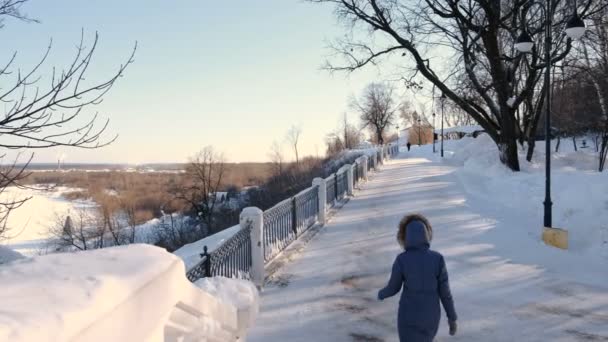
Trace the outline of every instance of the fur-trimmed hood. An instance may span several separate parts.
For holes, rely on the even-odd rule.
[[[397,236],[397,240],[402,247],[402,248],[411,247],[414,242],[409,240],[407,236],[408,225],[413,224],[420,225],[424,226],[424,238],[426,239],[426,243],[430,245],[432,240],[433,232],[432,227],[429,221],[423,215],[419,214],[411,214],[406,216],[401,220],[399,224]],[[419,236],[411,236],[416,240],[420,240],[422,238]],[[416,244],[420,242],[417,241]]]

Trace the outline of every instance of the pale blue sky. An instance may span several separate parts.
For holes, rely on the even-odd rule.
[[[23,67],[31,66],[42,54],[51,37],[54,43],[51,58],[43,70],[67,64],[73,54],[82,28],[89,39],[98,30],[100,42],[88,79],[101,79],[126,59],[135,41],[139,44],[134,63],[98,108],[102,115],[111,119],[110,132],[119,134],[119,140],[107,148],[91,151],[67,149],[37,152],[36,162],[55,161],[58,153],[66,153],[66,162],[182,162],[205,145],[213,145],[231,161],[266,161],[269,148],[274,140],[282,141],[288,128],[293,124],[302,125],[302,154],[324,153],[324,136],[337,125],[339,118],[348,108],[348,96],[361,91],[365,84],[378,78],[377,71],[372,69],[349,76],[342,74],[331,75],[320,69],[329,51],[325,49],[328,41],[344,33],[343,28],[337,25],[331,8],[295,0],[228,0],[224,1],[192,0],[117,0],[95,1],[71,0],[31,0],[22,9],[31,16],[40,20],[40,25],[7,20],[6,26],[0,33],[3,49],[0,58],[7,59],[12,51],[18,51],[18,64]]]

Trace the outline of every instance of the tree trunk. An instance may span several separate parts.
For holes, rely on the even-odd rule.
[[[519,158],[518,160],[517,129],[517,124],[515,121],[510,108],[503,108],[502,110],[501,131],[498,139],[499,139],[498,145],[501,162],[511,169],[513,171],[520,171]]]
[[[578,151],[577,146],[576,139],[573,135],[572,139],[575,152],[576,151]]]
[[[556,148],[555,151],[556,153],[559,152],[559,146],[560,148],[561,139],[559,135],[557,138]]]
[[[599,139],[599,135],[596,135],[594,138],[594,140],[596,152],[599,152],[599,145],[598,141]]]
[[[533,161],[532,160],[533,154],[535,147],[535,141],[534,137],[528,137],[528,148],[526,156],[526,160],[529,162]]]
[[[601,147],[599,155],[599,172],[603,172],[603,171],[605,167],[606,158],[608,153],[608,132],[604,132],[603,136],[602,137]]]
[[[509,168],[513,171],[520,171],[520,167],[518,158],[518,154],[517,137],[513,135],[511,136],[504,136],[500,135],[500,141],[498,144],[500,161]],[[503,133],[507,133],[504,130]]]

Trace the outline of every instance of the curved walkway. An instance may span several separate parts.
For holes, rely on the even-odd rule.
[[[454,337],[447,336],[447,325],[443,316],[437,341],[608,341],[608,280],[603,288],[582,284],[533,264],[517,263],[506,257],[493,231],[506,228],[496,217],[485,217],[468,204],[462,187],[453,173],[455,168],[419,159],[393,159],[373,176],[292,261],[282,268],[264,290],[259,317],[248,338],[249,342],[270,341],[396,341],[396,315],[398,296],[382,302],[375,300],[377,290],[385,285],[394,258],[400,251],[396,239],[396,225],[404,213],[421,212],[430,218],[435,230],[432,247],[445,255],[459,319],[459,334]],[[608,262],[605,274],[596,276],[608,278]]]

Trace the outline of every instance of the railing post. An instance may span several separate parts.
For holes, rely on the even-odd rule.
[[[360,159],[362,159],[363,167],[363,175],[362,175],[365,182],[369,181],[368,180],[368,169],[369,157],[365,155]]]
[[[378,158],[378,153],[376,152],[373,157],[374,161],[373,165],[374,167],[374,171],[377,171],[379,167],[378,166],[379,163]]]
[[[292,230],[296,237],[297,239],[297,223],[298,225],[297,218],[297,198],[295,195],[292,199],[291,203],[292,209]]]
[[[251,258],[252,262],[251,273],[251,280],[260,290],[263,286],[264,280],[264,255],[263,232],[263,211],[256,207],[248,207],[243,209],[240,215],[240,223],[241,227],[245,227],[247,224],[251,224]]]
[[[334,195],[335,195],[334,199],[334,203],[336,203],[338,201],[339,189],[338,173],[339,171],[334,174]]]
[[[210,277],[214,276],[211,273],[211,264],[210,255],[208,252],[208,247],[205,245],[203,248],[203,252],[204,253],[200,254],[201,258],[205,258],[204,265],[204,266],[206,277]]]
[[[353,165],[356,166],[356,164],[350,165],[352,164],[347,164],[345,167],[347,175],[347,192],[348,196],[353,196]]]
[[[318,186],[318,220],[321,225],[325,225],[326,215],[326,198],[327,194],[326,183],[325,179],[321,178],[315,178],[313,181],[313,186]]]

